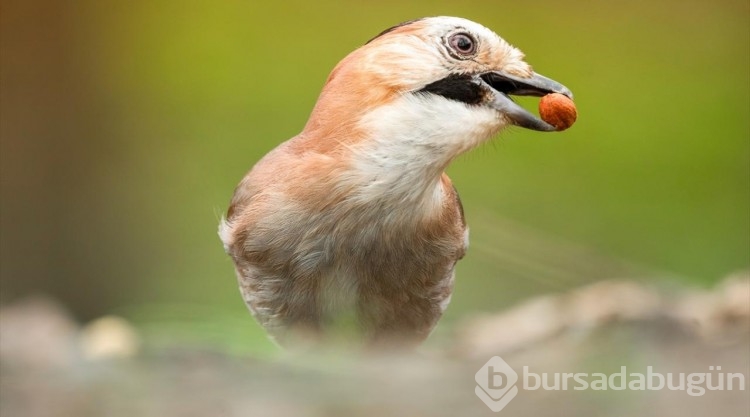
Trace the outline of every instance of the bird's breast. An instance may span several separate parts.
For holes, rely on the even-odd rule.
[[[355,154],[342,159],[318,154],[291,155],[285,146],[255,167],[236,191],[236,205],[221,232],[222,238],[234,260],[245,299],[258,320],[268,328],[290,328],[301,322],[311,326],[323,326],[342,317],[354,317],[365,331],[376,333],[387,326],[402,326],[405,333],[420,331],[424,337],[440,315],[451,292],[453,267],[465,250],[463,219],[460,204],[450,181],[440,172],[420,170],[416,167],[377,162],[379,157],[358,159]]]

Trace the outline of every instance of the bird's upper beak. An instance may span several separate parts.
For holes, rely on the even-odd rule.
[[[513,101],[508,95],[527,96],[535,96],[540,97],[552,93],[560,93],[572,99],[573,95],[569,89],[557,82],[534,72],[530,77],[520,77],[500,71],[491,71],[478,76],[478,81],[489,87],[492,95],[490,106],[505,114],[512,123],[518,126],[540,131],[557,131],[556,127],[541,120]]]

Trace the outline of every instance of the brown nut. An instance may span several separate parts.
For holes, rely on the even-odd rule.
[[[552,93],[542,97],[539,103],[539,112],[542,120],[554,126],[559,131],[565,130],[575,123],[577,116],[577,111],[574,102],[565,95],[557,93]]]

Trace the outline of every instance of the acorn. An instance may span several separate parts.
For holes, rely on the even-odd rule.
[[[542,97],[539,103],[539,114],[544,121],[554,126],[559,131],[567,129],[575,123],[577,116],[577,112],[576,107],[573,101],[565,95],[557,93],[551,93]]]

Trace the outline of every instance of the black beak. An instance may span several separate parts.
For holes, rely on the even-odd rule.
[[[490,105],[507,116],[514,125],[540,131],[557,131],[555,127],[541,120],[513,101],[509,95],[541,97],[551,93],[560,93],[572,99],[573,95],[571,91],[560,83],[538,74],[534,73],[529,77],[520,77],[501,72],[492,72],[480,75],[481,82],[490,87],[493,92],[494,97]]]

